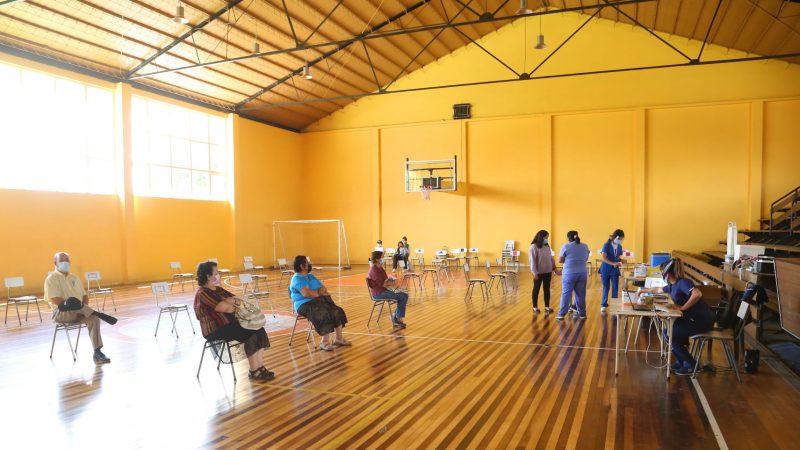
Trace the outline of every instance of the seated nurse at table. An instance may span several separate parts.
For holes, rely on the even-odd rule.
[[[608,302],[609,288],[611,291],[611,295],[614,300],[618,298],[620,270],[622,263],[621,257],[622,253],[622,242],[625,236],[623,230],[617,229],[612,233],[600,252],[602,260],[599,271],[602,279],[602,295],[601,312],[605,312],[608,306]]]
[[[702,294],[700,290],[695,288],[694,283],[684,276],[683,266],[680,259],[673,258],[665,262],[660,266],[666,286],[657,288],[639,289],[639,293],[666,293],[670,295],[673,301],[679,308],[683,315],[675,321],[673,328],[672,351],[678,361],[670,367],[679,375],[690,375],[696,362],[688,350],[689,338],[694,335],[707,332],[713,328],[714,316],[710,308],[702,299]]]

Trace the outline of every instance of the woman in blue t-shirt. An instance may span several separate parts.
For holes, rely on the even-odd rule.
[[[610,288],[612,298],[618,299],[619,286],[620,268],[623,263],[621,259],[622,251],[622,242],[625,236],[623,230],[617,229],[612,233],[600,252],[602,261],[599,271],[602,279],[602,295],[601,312],[605,312],[608,306],[608,296]]]
[[[570,305],[573,291],[575,295],[576,312],[575,315],[580,319],[586,319],[586,305],[585,301],[586,295],[587,274],[586,265],[590,252],[589,247],[581,242],[577,231],[569,231],[567,234],[568,243],[562,246],[559,256],[559,262],[563,264],[562,271],[562,294],[560,306],[556,319],[562,321],[568,311]]]
[[[309,320],[322,338],[320,349],[326,351],[330,351],[339,346],[352,346],[351,342],[343,338],[342,331],[347,322],[347,318],[343,309],[334,303],[325,286],[311,273],[312,269],[311,263],[306,256],[298,255],[294,261],[294,274],[291,280],[289,291],[295,312]],[[335,332],[336,339],[331,342],[331,335]]]
[[[679,375],[690,375],[696,363],[688,349],[689,338],[694,335],[707,332],[713,328],[714,316],[710,308],[702,299],[702,293],[699,289],[695,289],[694,283],[684,276],[683,266],[680,259],[673,258],[663,263],[660,267],[667,286],[657,288],[639,289],[639,293],[657,293],[661,292],[669,294],[684,316],[677,319],[673,326],[672,351],[678,361],[670,367]]]

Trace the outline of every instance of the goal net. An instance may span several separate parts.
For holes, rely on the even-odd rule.
[[[340,219],[333,219],[329,220],[305,220],[273,221],[273,252],[274,260],[277,264],[278,259],[284,258],[290,266],[297,255],[309,256],[314,266],[319,268],[350,269],[350,263],[344,221]]]

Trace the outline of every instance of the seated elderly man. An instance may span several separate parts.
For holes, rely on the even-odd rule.
[[[50,303],[54,310],[53,315],[53,320],[58,323],[82,323],[86,325],[94,348],[93,358],[96,363],[107,363],[111,361],[101,350],[103,344],[100,332],[100,319],[112,325],[118,322],[116,318],[100,312],[95,311],[88,306],[89,298],[85,292],[80,279],[77,275],[70,273],[70,256],[64,252],[57,252],[54,257],[55,270],[48,275],[44,284],[44,295],[45,301]]]

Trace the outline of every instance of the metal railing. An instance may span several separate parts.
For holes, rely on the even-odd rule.
[[[789,235],[792,235],[794,230],[794,221],[796,217],[800,218],[795,209],[795,204],[800,201],[800,185],[771,204],[770,211],[770,233],[774,232],[775,218],[777,212],[788,213],[788,216],[782,220],[788,219],[788,227]],[[784,212],[779,210],[785,207],[788,203],[788,210]]]

